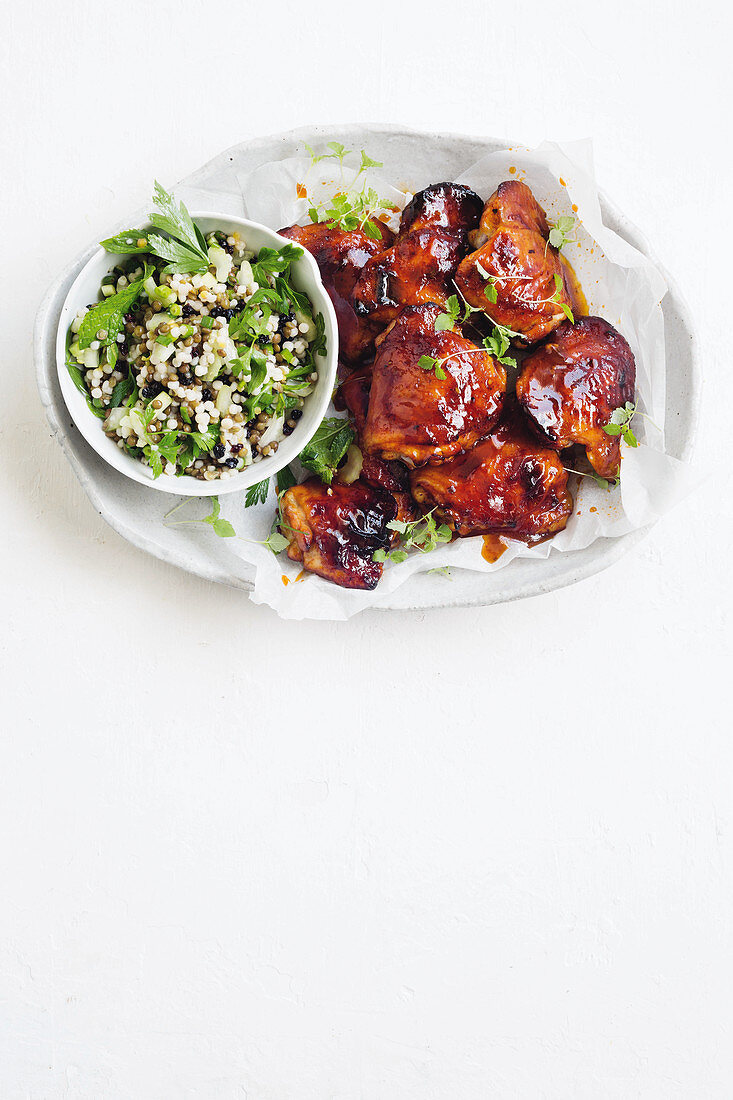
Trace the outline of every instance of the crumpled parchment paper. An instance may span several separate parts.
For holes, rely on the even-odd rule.
[[[591,142],[564,144],[544,143],[532,151],[518,147],[489,154],[468,168],[457,180],[472,187],[485,201],[504,179],[521,178],[529,185],[552,222],[565,213],[577,217],[577,243],[566,245],[563,252],[576,271],[588,301],[589,313],[604,316],[627,338],[637,360],[637,407],[652,419],[637,417],[633,424],[640,446],[634,450],[622,443],[622,475],[620,488],[605,490],[588,478],[570,478],[575,507],[566,528],[551,540],[533,547],[506,538],[507,549],[493,564],[482,558],[482,537],[457,540],[428,554],[414,553],[402,564],[387,563],[375,592],[349,591],[302,570],[284,554],[274,556],[262,543],[270,532],[275,506],[274,490],[266,503],[243,511],[239,493],[222,496],[222,515],[231,520],[240,537],[229,541],[228,549],[257,568],[252,600],[272,606],[282,618],[346,619],[398,588],[414,573],[448,566],[484,572],[510,567],[515,557],[545,558],[550,554],[583,549],[602,536],[619,536],[653,522],[686,495],[698,480],[692,469],[664,452],[665,378],[664,324],[660,303],[667,289],[663,277],[650,260],[603,224],[593,171]],[[296,196],[296,184],[306,182],[310,195],[328,196],[349,182],[357,169],[349,158],[342,178],[331,161],[312,166],[307,155],[266,164],[239,178],[247,217],[276,229],[307,220],[307,201]],[[410,197],[370,170],[367,179],[383,199],[402,208]]]

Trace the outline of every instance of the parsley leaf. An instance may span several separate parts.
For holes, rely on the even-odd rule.
[[[146,236],[140,229],[129,229],[113,237],[104,240],[99,243],[107,252],[118,254],[137,254],[150,252],[150,247]]]
[[[248,488],[245,498],[245,507],[247,508],[265,502],[268,496],[270,483],[270,479],[267,478]]]
[[[155,234],[149,234],[150,250],[172,262],[162,270],[166,272],[193,273],[202,273],[208,270],[209,263],[208,252],[203,234],[194,223],[185,205],[181,202],[177,207],[173,197],[155,180],[153,203],[157,209],[150,214],[150,221],[157,228],[167,233],[173,239],[169,241]]]
[[[323,419],[323,421],[312,438],[300,454],[299,458],[302,465],[317,475],[326,484],[330,485],[337,468],[356,436],[355,430],[347,420],[335,417]]]
[[[276,474],[276,488],[278,496],[296,484],[296,479],[289,464]]]

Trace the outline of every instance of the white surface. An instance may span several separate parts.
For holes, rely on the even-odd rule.
[[[0,1097],[6,1098],[258,1100],[482,1100],[486,1097],[728,1097],[731,1077],[730,540],[727,210],[733,164],[722,111],[731,98],[730,9],[716,4],[618,3],[611,14],[579,2],[553,10],[529,0],[515,11],[494,3],[347,6],[279,4],[277,33],[291,39],[272,94],[272,46],[260,55],[253,43],[273,33],[271,9],[261,5],[172,3],[52,7],[33,1],[4,7],[1,164],[20,169],[3,188],[2,391],[3,631],[0,762]],[[347,624],[284,624],[239,594],[175,572],[128,546],[95,517],[46,426],[34,389],[29,333],[41,292],[71,254],[146,199],[153,176],[172,182],[234,140],[307,122],[381,119],[432,128],[513,133],[527,141],[594,136],[600,184],[647,234],[697,314],[708,382],[697,461],[712,474],[704,488],[617,566],[570,589],[515,605],[414,615],[369,613]],[[241,46],[234,65],[213,64],[203,11],[215,21],[218,42]],[[169,96],[170,118],[141,123],[147,105]],[[211,83],[180,107],[188,77],[203,71]],[[303,80],[293,49],[314,70]]]

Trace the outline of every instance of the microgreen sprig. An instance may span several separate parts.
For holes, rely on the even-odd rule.
[[[614,410],[608,423],[602,427],[608,435],[621,437],[632,449],[638,446],[638,441],[631,427],[631,422],[636,415],[647,419],[658,431],[662,431],[649,415],[638,411],[636,404],[631,402],[626,402],[624,406],[620,406]]]
[[[437,524],[433,514],[435,508],[417,520],[410,522],[395,519],[387,523],[387,527],[398,534],[401,546],[391,551],[380,549],[374,552],[372,559],[376,562],[383,562],[388,559],[396,563],[400,563],[408,559],[408,550],[414,549],[422,553],[429,553],[442,543],[450,542],[452,538],[451,529],[445,524]]]
[[[383,203],[376,191],[364,181],[360,189],[356,189],[355,184],[369,168],[381,168],[383,163],[370,158],[365,151],[360,150],[360,165],[347,188],[338,191],[330,200],[324,200],[318,203],[308,195],[307,189],[301,185],[297,194],[309,202],[308,214],[313,223],[321,222],[350,231],[360,230],[371,239],[381,240],[383,234],[373,219],[378,215],[391,209],[390,205]],[[318,154],[305,142],[305,147],[311,158],[310,171],[316,164],[329,159],[337,161],[339,167],[341,184],[343,184],[344,160],[353,152],[337,142],[329,142],[326,147],[330,152]]]
[[[581,478],[586,477],[590,478],[603,489],[609,489],[616,488],[620,483],[620,476],[615,478],[607,479],[598,474],[594,471],[580,471],[567,466],[565,468],[568,473],[575,474]]]
[[[434,327],[436,331],[452,330],[457,323],[465,323],[472,313],[479,313],[483,316],[483,311],[471,305],[459,289],[462,305],[457,295],[451,295],[446,302],[446,311],[437,316]],[[509,349],[511,338],[521,336],[521,334],[497,323],[493,328],[491,335],[483,339],[484,348],[501,363],[506,366],[516,367],[516,360],[506,354]],[[423,355],[417,364],[424,369],[434,369],[437,377],[445,377],[444,373],[438,376],[433,364],[426,361],[432,358]]]
[[[171,522],[166,522],[185,505],[195,498],[186,498],[164,515],[163,519],[164,525],[170,527],[210,525],[217,536],[222,537],[234,537],[236,533],[234,528],[230,522],[220,517],[220,503],[218,497],[215,496],[211,498],[212,512],[201,519],[193,520],[178,520]]]
[[[548,240],[548,244],[559,250],[567,243],[576,243],[576,237],[570,234],[574,234],[576,227],[576,218],[572,216],[564,215],[559,217],[555,223],[550,223],[550,228]]]

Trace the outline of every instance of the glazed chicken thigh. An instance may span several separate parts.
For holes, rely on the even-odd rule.
[[[404,306],[430,302],[444,303],[453,291],[453,278],[467,247],[468,234],[478,223],[482,204],[480,198],[466,187],[451,183],[440,183],[427,188],[415,195],[402,214],[399,234],[394,245],[368,261],[357,281],[353,293],[353,305],[357,314],[388,324]]]
[[[380,346],[374,363],[367,415],[361,441],[367,452],[388,459],[400,459],[409,466],[440,462],[472,446],[489,432],[501,412],[506,382],[504,367],[488,353],[455,331],[435,331],[435,321],[442,311],[438,304],[408,306],[399,315]],[[422,356],[438,360],[438,369],[425,369],[418,363]]]
[[[469,188],[452,182],[441,182],[430,186],[415,194],[402,213],[400,224],[400,236],[409,231],[428,228],[445,230],[465,240],[470,232],[476,229],[480,220],[483,204],[479,196]]]
[[[357,481],[350,485],[335,483],[327,487],[318,478],[312,478],[287,490],[281,498],[282,528],[284,535],[290,539],[288,556],[293,560],[302,562],[305,569],[347,588],[374,589],[382,573],[382,564],[372,561],[375,550],[389,548],[393,533],[386,525],[397,516],[397,504],[392,495],[384,489]]]
[[[476,249],[461,262],[456,277],[457,286],[470,304],[486,313],[491,320],[519,334],[524,342],[533,343],[547,337],[565,318],[563,303],[576,315],[581,312],[581,302],[576,299],[569,271],[555,248],[549,244],[549,228],[545,213],[526,184],[513,180],[501,184],[485,205],[479,230],[472,237]],[[560,280],[559,294],[555,276]],[[559,300],[552,300],[557,292]]]
[[[280,230],[281,234],[299,244],[314,256],[327,291],[333,303],[338,322],[340,356],[348,363],[356,363],[372,350],[375,335],[380,331],[380,324],[357,315],[352,304],[352,294],[356,281],[368,260],[390,246],[394,238],[392,231],[381,222],[374,221],[381,235],[379,240],[372,239],[360,230],[347,231],[327,223],[316,223],[303,226],[296,225]]]
[[[615,409],[634,399],[636,374],[634,356],[626,340],[611,324],[601,317],[583,317],[574,326],[565,321],[555,333],[553,339],[527,357],[517,382],[516,391],[519,402],[531,420],[539,436],[552,446],[560,450],[576,443],[585,447],[588,459],[594,470],[605,479],[617,476],[620,460],[620,440],[603,430]]]
[[[568,476],[556,452],[541,445],[531,434],[515,403],[511,400],[490,436],[477,444],[471,451],[437,466],[413,470],[410,475],[413,497],[425,509],[435,508],[440,521],[447,523],[459,537],[481,534],[502,534],[529,542],[536,542],[564,528],[572,509],[572,499],[567,487]]]

